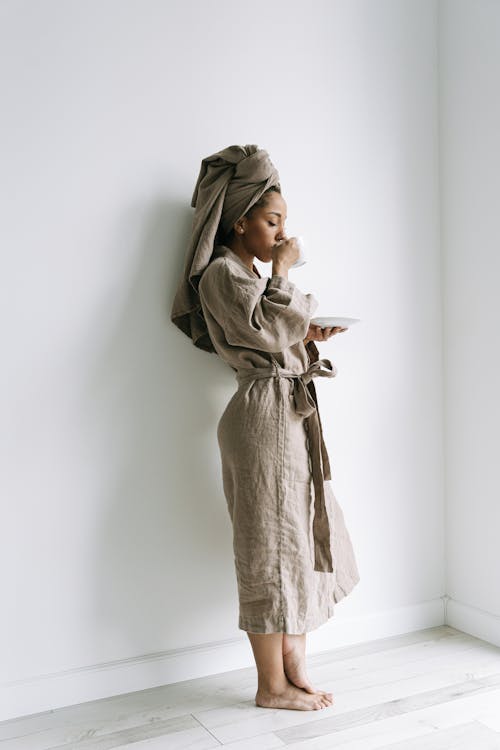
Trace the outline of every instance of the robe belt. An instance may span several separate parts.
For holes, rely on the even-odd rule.
[[[237,370],[236,377],[239,384],[247,383],[257,379],[269,377],[281,377],[294,379],[294,402],[296,414],[305,417],[305,424],[308,435],[308,449],[311,460],[312,477],[315,492],[313,530],[315,559],[314,570],[322,572],[333,572],[330,528],[324,493],[324,479],[331,479],[330,463],[323,435],[315,387],[311,379],[318,376],[333,377],[337,374],[337,367],[327,359],[320,359],[310,364],[305,373],[297,373],[280,367],[275,359],[270,367],[244,368]]]

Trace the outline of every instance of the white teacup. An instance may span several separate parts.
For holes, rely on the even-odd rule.
[[[299,256],[297,260],[290,268],[297,268],[305,264],[307,261],[304,248],[304,241],[302,236],[297,236],[295,238],[299,247]]]
[[[289,268],[297,268],[305,264],[307,261],[304,250],[304,242],[302,236],[293,236],[293,235],[287,238],[288,240],[292,238],[296,240],[299,248],[299,254],[298,258],[295,263]],[[283,240],[279,242],[276,244],[280,246],[283,242]]]

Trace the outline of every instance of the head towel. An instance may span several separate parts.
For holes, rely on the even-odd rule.
[[[187,249],[183,275],[176,292],[171,312],[171,321],[192,340],[197,347],[210,352],[215,351],[209,336],[201,307],[198,291],[198,281],[211,259],[217,235],[226,236],[235,222],[247,212],[272,185],[280,188],[279,175],[267,152],[256,145],[232,145],[203,159],[190,205],[195,208],[190,238]]]

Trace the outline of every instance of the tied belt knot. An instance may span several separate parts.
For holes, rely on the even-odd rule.
[[[315,494],[313,527],[314,547],[314,570],[321,572],[334,572],[331,551],[331,534],[324,493],[324,480],[331,480],[330,462],[324,440],[315,387],[312,381],[313,377],[334,377],[337,373],[337,367],[328,359],[320,359],[310,364],[305,373],[298,373],[282,368],[274,358],[271,366],[259,368],[245,368],[237,370],[236,377],[239,384],[247,383],[257,379],[272,377],[290,378],[294,380],[293,394],[296,413],[304,418],[308,435],[308,448],[311,461],[312,476]]]

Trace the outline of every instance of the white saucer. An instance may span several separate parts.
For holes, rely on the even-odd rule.
[[[311,324],[318,325],[322,328],[331,327],[348,327],[361,320],[356,318],[342,317],[316,317],[311,319]]]

